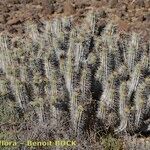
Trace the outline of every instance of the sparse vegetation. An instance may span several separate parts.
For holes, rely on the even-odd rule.
[[[0,121],[0,137],[9,139],[10,135],[2,136],[6,130],[11,133],[13,129],[11,136],[15,139],[21,141],[28,139],[39,139],[43,140],[50,139],[75,139],[80,142],[76,149],[90,149],[81,143],[81,140],[88,142],[89,148],[95,150],[93,143],[104,137],[99,144],[103,150],[120,150],[124,149],[124,136],[131,136],[144,133],[148,134],[150,126],[147,122],[150,117],[150,76],[150,64],[149,59],[150,53],[149,49],[150,45],[148,42],[142,43],[142,37],[137,33],[130,33],[121,39],[116,23],[110,22],[102,32],[98,35],[96,34],[99,12],[90,11],[85,20],[81,25],[73,25],[71,17],[57,18],[49,22],[44,22],[44,29],[40,29],[34,24],[27,24],[26,33],[26,38],[20,38],[12,39],[7,35],[0,35]],[[88,135],[88,133],[94,133],[95,136],[89,139],[92,134]]]

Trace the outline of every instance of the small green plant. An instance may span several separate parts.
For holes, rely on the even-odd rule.
[[[102,141],[102,145],[104,150],[123,150],[123,143],[122,139],[120,139],[113,137],[110,133],[109,135],[103,138]]]

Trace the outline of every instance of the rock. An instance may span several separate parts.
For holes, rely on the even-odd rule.
[[[71,15],[75,13],[75,7],[70,3],[72,2],[69,1],[65,2],[64,7],[64,11],[65,15]]]
[[[20,19],[16,17],[13,18],[7,22],[8,25],[12,25],[16,24],[21,23]]]

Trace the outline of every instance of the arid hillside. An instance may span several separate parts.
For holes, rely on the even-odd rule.
[[[33,21],[37,23],[41,23],[41,25],[44,19],[48,20],[56,16],[57,15],[64,16],[73,15],[74,19],[76,23],[79,23],[81,19],[85,16],[86,12],[90,9],[96,9],[100,11],[101,11],[100,22],[100,26],[105,26],[108,21],[111,20],[115,20],[118,24],[120,28],[120,31],[126,32],[130,30],[135,30],[139,32],[143,31],[146,37],[148,37],[148,35],[150,27],[150,0],[0,0],[0,32],[7,31],[12,34],[20,34],[24,33],[24,28],[23,26],[26,21]]]

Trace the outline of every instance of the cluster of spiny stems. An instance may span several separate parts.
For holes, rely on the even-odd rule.
[[[26,32],[27,34],[26,38],[10,38],[6,35],[1,35],[0,40],[0,116],[1,124],[10,123],[19,123],[21,128],[23,123],[28,124],[27,127],[36,125],[50,127],[56,132],[58,128],[68,132],[64,134],[65,139],[71,135],[82,138],[87,131],[93,129],[99,132],[114,132],[117,134],[135,133],[141,131],[144,125],[146,130],[150,122],[146,121],[150,118],[150,79],[149,75],[150,71],[149,61],[150,61],[149,43],[142,43],[142,37],[136,33],[130,33],[122,38],[117,31],[117,26],[113,23],[108,23],[101,33],[98,33],[99,28],[97,24],[99,17],[99,13],[91,11],[86,17],[82,24],[74,25],[71,17],[61,18],[56,18],[48,22],[44,22],[43,28],[39,31],[38,26],[34,24],[27,24]]]

